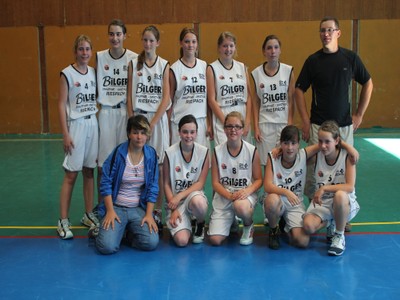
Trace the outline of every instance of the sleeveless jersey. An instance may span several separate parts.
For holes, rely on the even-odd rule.
[[[293,67],[283,63],[279,63],[279,68],[277,73],[273,76],[267,75],[264,70],[265,63],[254,69],[251,73],[255,83],[255,89],[260,100],[259,123],[282,123],[287,124],[288,120],[288,94],[290,78],[293,70]]]
[[[170,173],[171,185],[172,191],[174,195],[189,188],[192,184],[198,181],[203,168],[204,163],[206,158],[208,154],[208,149],[205,147],[195,142],[193,151],[192,156],[190,162],[186,162],[181,152],[180,141],[170,147],[166,151],[166,156],[168,159],[170,167]]]
[[[315,169],[316,187],[317,191],[322,185],[345,184],[346,182],[345,176],[346,168],[346,159],[348,154],[345,149],[341,148],[335,164],[331,166],[327,164],[325,157],[320,151],[317,155],[317,159]],[[321,200],[332,199],[335,193],[324,193]],[[355,197],[355,190],[349,195],[354,194],[350,197]]]
[[[181,118],[189,113],[193,114],[197,118],[204,118],[207,114],[207,100],[206,77],[206,69],[207,65],[205,61],[196,58],[196,64],[192,68],[187,66],[180,60],[176,61],[171,67],[176,80],[176,87],[173,104],[171,119],[174,123],[179,123]]]
[[[247,101],[247,93],[248,95],[246,72],[246,68],[244,64],[233,59],[233,65],[231,69],[226,69],[219,60],[217,60],[211,64],[215,79],[216,99],[220,107],[234,106],[239,105],[244,105]]]
[[[128,65],[131,60],[137,57],[137,54],[127,49],[121,57],[116,59],[111,56],[109,49],[97,52],[97,67],[98,97],[98,101],[101,105],[114,106],[120,103],[126,104],[127,77]]]
[[[97,113],[96,94],[96,77],[94,68],[88,66],[87,74],[82,74],[71,65],[61,71],[61,74],[66,78],[68,86],[68,98],[66,106],[67,120],[76,119]]]
[[[279,157],[279,159],[273,159],[270,152],[269,155],[271,158],[273,174],[273,183],[278,187],[287,189],[291,191],[298,196],[298,198],[303,202],[303,195],[306,178],[307,161],[307,157],[305,149],[299,149],[294,165],[290,168],[285,168],[282,164],[282,156]],[[288,201],[285,196],[280,196],[285,199],[285,203]]]
[[[168,63],[166,60],[158,56],[155,62],[152,66],[147,66],[145,62],[141,70],[137,70],[137,57],[132,61],[133,65],[132,82],[132,100],[133,110],[136,111],[141,110],[147,112],[156,112],[160,104],[162,99],[162,95],[163,79],[165,69]]]
[[[256,147],[250,144],[245,141],[242,141],[242,147],[239,153],[236,157],[231,156],[228,151],[226,142],[215,147],[215,154],[220,177],[220,182],[225,188],[231,192],[237,191],[247,187],[251,185],[253,180],[252,177],[252,163],[254,159],[255,151]],[[255,192],[252,196],[254,196]]]

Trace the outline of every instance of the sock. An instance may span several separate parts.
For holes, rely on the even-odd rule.
[[[335,234],[342,235],[344,235],[344,231],[341,231],[335,230]]]

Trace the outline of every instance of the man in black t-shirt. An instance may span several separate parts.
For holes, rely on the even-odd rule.
[[[331,17],[327,17],[321,20],[319,29],[322,48],[307,58],[296,82],[295,97],[296,104],[303,123],[302,130],[302,138],[310,144],[318,143],[318,137],[317,132],[320,125],[327,120],[334,120],[339,124],[340,128],[341,138],[353,146],[353,132],[357,130],[361,123],[365,112],[368,106],[372,92],[373,86],[371,77],[358,55],[354,52],[345,48],[339,47],[338,40],[341,35],[338,19]],[[352,81],[354,80],[362,86],[356,111],[351,114],[352,92]],[[312,168],[307,169],[308,178],[306,188],[306,195],[311,199],[315,191]],[[310,86],[312,87],[312,93],[311,116],[309,116],[307,109],[304,95]]]

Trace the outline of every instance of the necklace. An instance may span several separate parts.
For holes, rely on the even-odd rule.
[[[137,177],[139,172],[139,165],[142,159],[143,155],[143,151],[140,151],[139,155],[134,155],[136,154],[132,152],[134,151],[128,151],[129,158],[131,163],[133,167],[134,176]]]

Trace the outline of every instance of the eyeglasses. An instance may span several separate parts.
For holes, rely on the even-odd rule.
[[[327,33],[330,35],[334,34],[332,33],[339,30],[340,29],[335,28],[322,28],[318,31],[322,34]]]
[[[244,126],[236,125],[225,125],[224,128],[230,130],[236,129],[235,130],[237,131],[242,129],[243,127]]]

